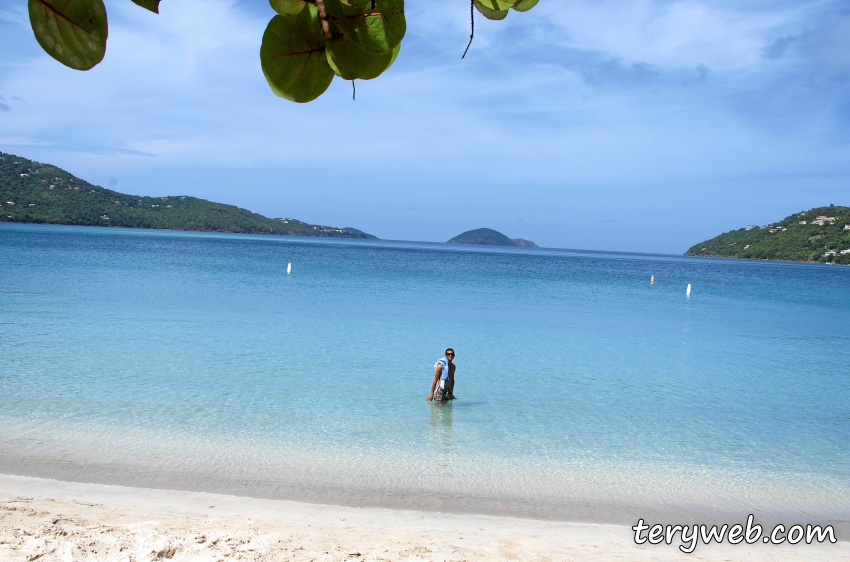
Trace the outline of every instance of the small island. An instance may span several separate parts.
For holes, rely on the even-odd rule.
[[[538,247],[534,242],[520,238],[512,239],[497,231],[487,228],[481,228],[464,232],[448,240],[447,243],[488,245],[528,247]]]
[[[0,203],[3,207],[0,222],[40,223],[70,225],[101,226],[263,234],[372,239],[377,237],[354,228],[311,224],[291,218],[270,218],[243,208],[184,195],[170,195],[159,197],[129,195],[97,186],[83,180],[58,167],[0,151]]]
[[[765,225],[751,225],[725,233],[691,247],[684,255],[751,259],[831,263],[850,265],[850,207],[831,205],[827,207],[819,207],[791,215],[777,222]]]

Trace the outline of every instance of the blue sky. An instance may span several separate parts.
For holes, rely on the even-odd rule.
[[[469,5],[463,0],[407,0],[408,30],[396,65],[374,81],[357,81],[357,101],[351,99],[351,83],[337,79],[316,102],[300,106],[275,97],[265,84],[258,57],[261,34],[274,11],[262,0],[163,0],[158,17],[125,0],[107,0],[110,33],[105,61],[87,73],[67,69],[41,51],[28,24],[25,1],[0,1],[0,150],[58,165],[94,183],[137,195],[188,194],[242,206],[271,217],[288,216],[315,223],[357,227],[387,239],[443,241],[462,231],[486,226],[551,247],[680,253],[696,242],[750,223],[764,224],[801,210],[827,204],[850,205],[850,6],[846,1],[542,0],[534,10],[496,22],[476,18],[476,38],[465,61],[459,60],[469,36]]]

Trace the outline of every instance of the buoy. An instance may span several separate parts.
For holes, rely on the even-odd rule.
[[[291,273],[291,263],[288,263],[286,273],[289,274]],[[689,290],[690,292],[690,289]]]
[[[688,296],[688,298],[691,294],[692,287],[690,283],[689,285],[688,283],[686,291],[686,296]]]
[[[651,277],[651,283],[649,284],[654,285],[655,283],[655,279],[653,274]]]

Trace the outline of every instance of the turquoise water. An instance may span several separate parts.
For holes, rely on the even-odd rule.
[[[624,522],[638,514],[761,514],[848,521],[850,506],[850,267],[538,249],[469,247],[439,244],[0,224],[0,472],[99,482],[202,490],[357,505],[376,505]],[[449,345],[457,351],[456,402],[444,406],[426,403],[434,363]]]

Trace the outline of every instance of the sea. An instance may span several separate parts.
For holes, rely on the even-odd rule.
[[[758,521],[833,523],[844,541],[850,531],[850,267],[596,251],[3,223],[0,227],[0,473],[139,487],[201,491],[318,503],[624,524],[642,519],[665,523],[740,522],[753,513]],[[456,350],[455,402],[427,402],[435,364],[448,346]]]

